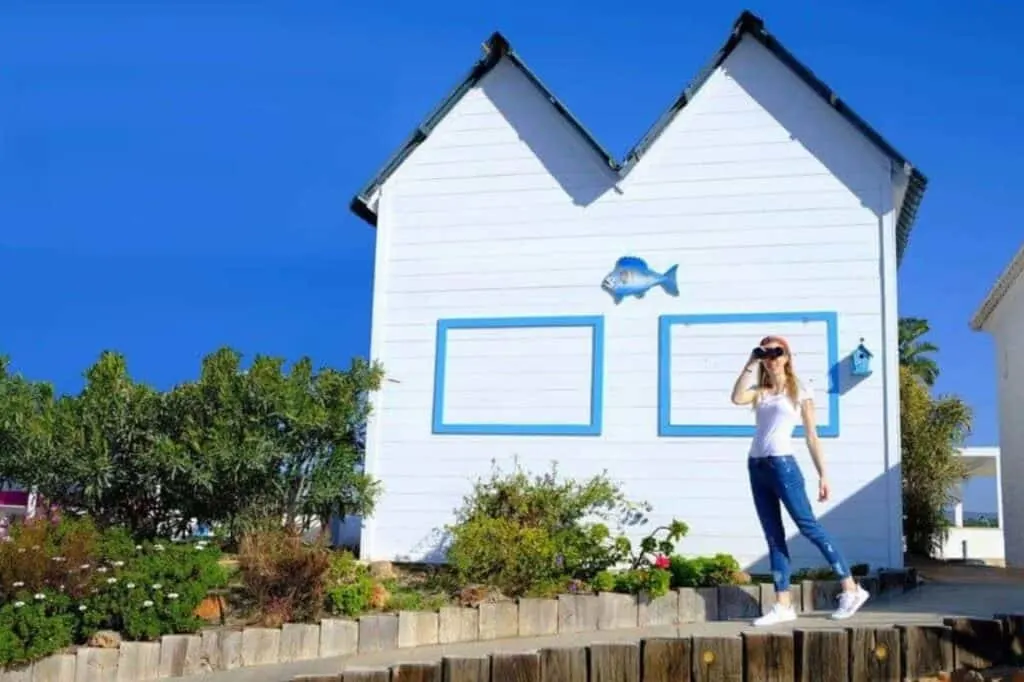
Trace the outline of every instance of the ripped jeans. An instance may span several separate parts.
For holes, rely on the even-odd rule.
[[[748,460],[750,482],[755,506],[769,549],[769,557],[775,591],[780,592],[790,589],[791,570],[789,554],[781,512],[783,505],[803,536],[809,540],[819,549],[829,565],[841,580],[851,576],[850,570],[827,532],[815,517],[806,491],[804,478],[794,457],[788,455],[752,458]]]

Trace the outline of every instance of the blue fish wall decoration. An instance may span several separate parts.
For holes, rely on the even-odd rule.
[[[618,259],[613,269],[604,279],[602,283],[602,288],[611,295],[616,304],[620,303],[626,296],[633,296],[637,298],[643,298],[647,291],[656,286],[661,286],[670,296],[679,296],[679,291],[676,277],[678,265],[673,265],[664,273],[659,273],[651,269],[643,259],[636,257],[629,256]]]

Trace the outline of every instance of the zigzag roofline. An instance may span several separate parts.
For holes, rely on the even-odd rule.
[[[500,32],[495,32],[483,45],[484,54],[458,86],[454,88],[413,132],[373,178],[351,201],[350,208],[357,215],[373,226],[377,225],[376,196],[379,189],[465,95],[505,57],[537,87],[556,109],[613,171],[623,176],[643,157],[678,114],[697,93],[710,76],[729,56],[745,35],[755,39],[783,63],[809,87],[907,174],[908,182],[897,220],[897,261],[901,261],[921,202],[927,186],[927,178],[879,134],[842,101],[837,94],[785,49],[778,40],[765,29],[763,19],[745,10],[736,21],[726,41],[707,64],[646,133],[629,151],[621,162],[614,158],[527,66]]]

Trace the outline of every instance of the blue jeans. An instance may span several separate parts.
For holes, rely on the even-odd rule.
[[[791,571],[790,560],[781,513],[782,504],[803,535],[819,549],[834,572],[842,579],[851,576],[849,568],[829,535],[814,515],[805,487],[805,480],[794,457],[788,456],[749,458],[748,465],[751,488],[755,506],[769,549],[769,557],[775,592],[787,591],[790,587]]]

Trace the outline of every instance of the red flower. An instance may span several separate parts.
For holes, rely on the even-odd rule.
[[[654,563],[655,568],[662,569],[668,569],[670,566],[670,561],[668,557],[664,555],[658,555],[655,560]]]

